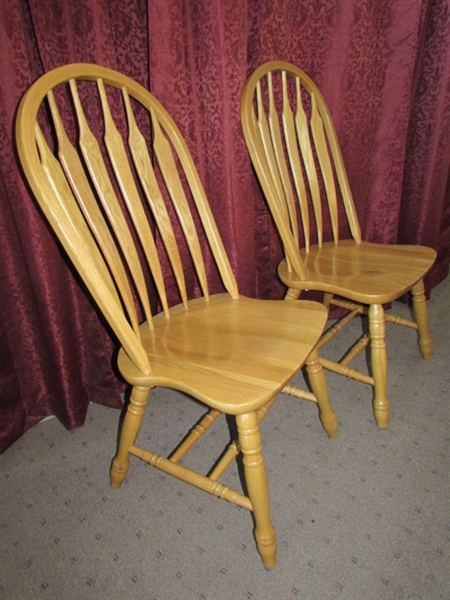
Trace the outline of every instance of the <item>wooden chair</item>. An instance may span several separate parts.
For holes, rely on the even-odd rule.
[[[432,248],[418,246],[383,245],[363,241],[352,196],[331,114],[317,86],[300,68],[286,62],[274,61],[262,65],[251,74],[244,87],[241,102],[242,125],[249,154],[284,247],[285,257],[279,264],[278,275],[287,288],[286,300],[298,299],[303,290],[322,291],[325,306],[335,305],[348,311],[338,323],[324,334],[318,345],[319,350],[358,314],[368,314],[369,329],[339,362],[320,357],[324,368],[374,386],[374,414],[379,427],[384,428],[388,425],[389,405],[386,392],[387,360],[385,342],[385,321],[404,325],[418,330],[419,346],[424,358],[429,359],[432,353],[432,344],[428,331],[427,307],[424,294],[423,277],[433,264],[436,254]],[[382,306],[397,299],[408,291],[412,292],[415,321],[400,318],[385,312]],[[371,375],[349,367],[349,363],[370,344]],[[346,222],[352,239],[340,239],[342,225]]]
[[[75,64],[59,68],[42,76],[27,92],[18,109],[16,135],[18,152],[26,177],[49,223],[120,342],[117,366],[131,387],[131,397],[120,434],[119,448],[111,468],[111,486],[119,487],[128,473],[130,454],[209,493],[253,511],[257,545],[266,567],[276,563],[276,539],[269,512],[268,488],[258,425],[280,392],[305,362],[325,429],[331,437],[337,434],[337,420],[330,406],[325,376],[314,348],[326,324],[327,310],[319,303],[254,300],[240,295],[225,250],[188,148],[171,117],[149,92],[132,80],[112,70],[95,65]],[[208,406],[208,412],[167,459],[135,445],[150,391],[155,385],[179,390]],[[179,463],[183,456],[222,413],[235,417],[238,435],[206,477]],[[219,484],[220,476],[241,451],[248,495]],[[207,273],[219,274],[226,292],[211,293]],[[168,290],[176,290],[177,302],[168,301]],[[154,287],[159,309],[149,292]]]

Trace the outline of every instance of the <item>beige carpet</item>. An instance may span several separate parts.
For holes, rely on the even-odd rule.
[[[435,354],[431,363],[421,360],[413,331],[388,325],[387,337],[389,358],[388,389],[391,405],[391,421],[388,430],[378,431],[372,415],[370,387],[328,374],[331,397],[340,422],[340,437],[331,441],[321,428],[314,405],[281,395],[262,427],[266,464],[268,468],[272,513],[279,544],[277,568],[264,569],[254,546],[252,517],[245,510],[208,496],[133,459],[127,481],[119,491],[109,488],[109,468],[115,449],[119,412],[92,403],[85,426],[73,432],[66,431],[55,418],[35,426],[0,458],[0,600],[24,600],[42,598],[57,600],[113,600],[117,599],[200,600],[344,599],[349,600],[446,600],[450,599],[449,432],[449,302],[450,282],[450,277],[433,291],[429,306]],[[196,422],[200,406],[177,393],[157,389],[150,400],[141,437],[163,452],[175,442],[185,423]],[[226,423],[221,430],[213,429],[202,443],[208,450],[228,437]],[[238,482],[238,468],[232,468],[224,481]],[[395,304],[396,313],[408,314],[406,305]],[[193,462],[201,462],[202,447],[192,455]]]

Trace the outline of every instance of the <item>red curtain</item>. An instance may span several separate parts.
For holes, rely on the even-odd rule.
[[[4,0],[0,4],[0,222],[3,257],[0,265],[0,452],[41,419],[53,413],[70,429],[83,423],[90,400],[119,408],[121,384],[112,367],[113,339],[59,248],[30,196],[15,158],[13,126],[15,109],[25,90],[41,73],[68,62],[95,62],[120,70],[149,88],[174,116],[191,149],[232,262],[242,293],[259,297],[283,297],[275,272],[282,251],[250,165],[240,126],[239,105],[243,82],[252,70],[267,59],[282,59],[298,64],[316,80],[327,99],[335,119],[365,239],[372,241],[428,244],[438,250],[438,261],[426,280],[428,291],[448,274],[450,235],[449,179],[450,150],[450,11],[448,0],[241,0],[77,0]]]

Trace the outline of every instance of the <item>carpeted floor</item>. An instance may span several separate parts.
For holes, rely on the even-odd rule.
[[[272,570],[264,569],[255,547],[250,513],[172,479],[134,459],[126,482],[119,491],[109,488],[109,466],[115,450],[119,412],[92,403],[85,426],[73,432],[66,431],[55,418],[36,425],[0,458],[0,600],[25,600],[39,598],[55,600],[203,600],[340,599],[353,600],[446,600],[450,599],[449,422],[449,316],[450,278],[433,290],[429,306],[431,331],[435,352],[431,362],[421,360],[413,330],[387,325],[389,365],[388,390],[391,406],[390,428],[378,431],[372,415],[370,387],[327,373],[332,401],[340,423],[340,437],[330,440],[322,429],[314,405],[282,395],[261,427],[270,488],[272,516],[278,537],[278,565]],[[187,423],[194,424],[201,411],[197,404],[174,392],[158,389],[151,395],[141,436],[162,452],[171,448]],[[192,456],[194,463],[201,463],[202,451],[220,452],[229,432],[224,421],[221,428],[210,431]],[[223,480],[238,486],[238,469],[232,467]],[[395,312],[407,316],[409,307],[395,303]],[[362,326],[355,321],[354,332]]]

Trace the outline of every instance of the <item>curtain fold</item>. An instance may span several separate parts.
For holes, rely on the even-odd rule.
[[[333,113],[365,238],[371,241],[428,244],[438,250],[438,261],[426,280],[428,291],[447,275],[450,256],[449,164],[450,160],[450,14],[448,0],[344,0],[94,0],[2,0],[0,11],[0,230],[3,251],[0,266],[0,452],[42,418],[54,413],[68,429],[83,423],[90,400],[120,408],[122,384],[112,365],[114,340],[44,222],[22,178],[14,150],[14,116],[19,100],[30,84],[44,72],[68,62],[95,62],[120,70],[151,90],[171,113],[185,137],[198,168],[242,293],[263,298],[281,298],[284,291],[275,274],[282,250],[250,164],[240,126],[240,94],[247,75],[265,60],[280,59],[299,64],[319,85]]]
[[[240,124],[240,96],[247,73],[247,49],[248,5],[246,1],[236,2],[219,0],[182,2],[178,0],[168,0],[164,2],[149,2],[150,89],[172,115],[186,139],[192,154],[228,252],[242,294],[256,294],[255,273],[255,251],[258,243],[252,223],[254,219],[252,198],[256,191]]]
[[[445,2],[429,1],[422,9],[417,56],[414,71],[407,136],[400,215],[397,240],[399,243],[428,245],[434,247],[438,254],[434,267],[425,280],[428,290],[447,276],[450,256],[450,57],[450,4]]]

